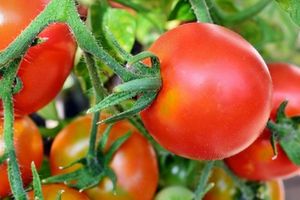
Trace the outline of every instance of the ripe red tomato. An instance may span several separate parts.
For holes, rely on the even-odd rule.
[[[57,23],[49,26],[38,36],[46,39],[46,41],[29,49],[22,61],[18,74],[23,84],[23,88],[18,94],[14,95],[15,108],[15,112],[20,115],[25,115],[36,111],[45,105],[57,95],[70,71],[72,69],[74,56],[76,48],[76,43],[66,25]],[[27,0],[0,0],[0,30],[1,34],[0,47],[0,51],[5,49],[38,14],[42,11],[49,0],[34,0],[30,1],[30,7]],[[0,106],[0,114],[2,109]]]
[[[43,157],[43,147],[42,138],[40,134],[38,129],[31,119],[27,117],[22,118],[15,119],[14,128],[14,138],[17,157],[20,167],[22,179],[25,185],[29,183],[32,179],[31,167],[31,163],[33,160],[36,165],[37,169],[41,166]],[[0,164],[0,199],[10,194],[10,188],[7,175],[7,167],[6,163]],[[3,130],[3,122],[1,119],[0,124],[0,155],[3,155],[4,151]]]
[[[273,92],[272,104],[273,106],[271,114],[271,118],[275,120],[276,113],[279,106],[284,100],[288,100],[288,104],[285,111],[286,115],[291,116],[289,117],[300,115],[300,78],[300,71],[299,67],[291,64],[285,63],[270,63],[268,65],[273,83],[274,93]]]
[[[157,141],[163,146],[175,154],[189,158],[205,160],[222,159],[233,155],[243,150],[255,140],[263,129],[268,119],[271,108],[271,98],[272,90],[271,79],[267,68],[263,60],[254,48],[239,35],[221,26],[203,23],[188,23],[180,26],[162,35],[152,46],[149,50],[158,56],[161,62],[161,71],[163,86],[156,99],[151,106],[141,112],[142,119],[146,127]]]
[[[300,173],[300,168],[292,163],[281,148],[277,143],[278,155],[276,159],[272,159],[274,155],[270,141],[270,132],[266,129],[260,137],[249,147],[247,149],[236,155],[227,159],[226,162],[231,169],[239,176],[252,180],[269,180],[277,178],[286,178]],[[286,115],[291,116],[300,115],[300,69],[297,67],[289,64],[281,63],[274,63],[268,65],[272,77],[274,90],[273,99],[273,107],[271,115],[271,118],[275,118],[278,107],[284,100],[288,100],[288,104],[286,110]]]
[[[211,182],[215,183],[215,186],[205,195],[204,200],[228,200],[241,199],[237,197],[241,194],[238,191],[238,190],[230,176],[227,175],[223,170],[219,168],[215,168],[210,179]],[[263,199],[274,200],[284,200],[284,190],[282,181],[278,180],[272,180],[274,181],[270,181],[266,182],[266,191],[262,194],[264,195]]]
[[[111,199],[126,200],[130,199],[137,200],[150,200],[153,198],[158,182],[158,168],[155,153],[153,149],[146,139],[141,136],[127,121],[116,122],[112,129],[108,143],[109,145],[117,138],[129,131],[132,131],[132,135],[121,147],[116,153],[113,158],[111,165],[118,178],[118,191],[116,196],[111,192],[112,186],[109,180],[104,180],[99,186],[85,192],[92,199]],[[74,121],[60,132],[55,139],[51,148],[50,159],[51,170],[52,174],[58,174],[65,173],[79,167],[78,165],[66,170],[60,170],[59,166],[65,166],[85,156],[86,155],[89,142],[89,132],[91,125],[91,116],[84,116]],[[101,125],[99,129],[99,135],[105,129],[106,125]]]
[[[56,200],[59,193],[62,192],[63,192],[61,198],[63,200],[89,200],[89,198],[84,194],[74,189],[68,187],[62,184],[51,184],[47,185],[42,185],[42,189],[44,200]],[[34,192],[32,191],[28,192],[29,200],[34,200]]]

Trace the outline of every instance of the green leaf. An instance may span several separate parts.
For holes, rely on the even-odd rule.
[[[136,21],[135,17],[131,14],[124,10],[118,9],[110,9],[105,13],[104,18],[104,26],[108,28],[109,31],[113,34],[120,46],[128,52],[130,52],[133,46],[135,39],[136,25]]]
[[[42,116],[43,118],[48,119],[54,120],[58,120],[59,118],[56,107],[55,102],[56,101],[52,101],[44,107],[40,110],[39,109],[38,114]]]
[[[127,82],[124,83],[117,86],[113,89],[115,93],[116,92],[135,92],[154,91],[158,91],[160,88],[162,84],[161,82],[161,78],[153,77],[146,77],[148,78],[135,79],[131,81]]]
[[[113,124],[109,124],[103,133],[101,139],[100,139],[97,147],[98,151],[99,151],[103,152],[106,144],[107,144],[107,143],[111,129],[112,129]]]
[[[51,173],[49,159],[45,157],[44,158],[42,164],[42,165],[39,170],[39,172],[38,172],[41,179],[44,179],[51,176]]]
[[[138,113],[144,109],[151,104],[156,97],[157,93],[155,92],[147,92],[140,97],[139,97],[135,104],[130,108],[129,109],[117,114],[113,115],[113,116],[99,122],[100,123],[111,123],[116,122],[123,119],[127,118],[134,115]]]
[[[267,126],[270,130],[272,132],[272,136],[276,138],[287,155],[290,160],[296,165],[300,165],[300,131],[298,122],[299,118],[298,117],[288,118],[285,114],[285,109],[288,103],[287,101],[283,101],[277,110],[276,119],[276,123],[275,123],[271,121],[268,122]],[[295,121],[292,120],[295,119]]]
[[[43,199],[42,188],[40,178],[35,166],[34,162],[31,163],[31,168],[33,176],[33,185],[34,195],[35,199],[43,200],[44,198]]]
[[[276,0],[281,7],[287,12],[288,12],[290,16],[295,23],[300,26],[300,1],[298,0]]]
[[[117,93],[113,93],[105,98],[100,102],[94,106],[89,109],[88,109],[87,113],[97,112],[105,108],[116,105],[120,103],[137,95],[137,92],[121,92]]]
[[[105,161],[106,163],[104,164],[108,165],[113,157],[114,153],[121,147],[123,143],[127,141],[131,135],[131,132],[130,131],[128,132],[122,136],[120,137],[115,141],[114,142],[111,146],[108,151],[105,155]]]
[[[297,132],[281,139],[280,138],[280,142],[279,140],[281,146],[289,158],[294,164],[299,165],[300,165],[300,133],[298,130]]]
[[[190,4],[188,0],[179,0],[169,15],[168,20],[175,20],[190,21],[195,20],[195,16],[192,9]]]

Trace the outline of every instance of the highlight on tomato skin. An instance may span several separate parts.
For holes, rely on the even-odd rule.
[[[32,120],[28,117],[23,117],[21,118],[17,118],[14,123],[14,143],[16,151],[17,159],[20,165],[21,175],[24,185],[28,185],[31,182],[32,178],[31,166],[31,162],[34,162],[37,169],[39,169],[41,166],[43,158],[43,145],[42,138],[39,131],[37,127]],[[10,195],[11,191],[9,184],[7,173],[7,165],[8,164],[4,163],[0,165],[0,199],[9,195]],[[2,156],[4,152],[3,123],[3,119],[0,122],[0,156]]]
[[[42,185],[42,191],[44,199],[45,200],[56,200],[58,195],[61,193],[62,193],[61,198],[61,200],[89,200],[89,199],[84,193],[80,193],[80,192],[72,188],[66,186],[62,184],[50,184],[48,185]],[[28,191],[29,200],[35,200],[34,197],[34,193],[35,192],[31,191],[29,193]]]
[[[51,101],[58,93],[62,87],[65,80],[70,73],[73,66],[74,59],[76,48],[76,43],[67,25],[60,23],[56,23],[50,25],[37,36],[45,40],[43,42],[34,46],[29,48],[22,61],[17,75],[20,79],[22,81],[23,87],[20,92],[14,95],[14,110],[16,115],[26,115],[37,111]],[[12,0],[8,1],[4,0],[0,0],[0,14],[3,19],[0,23],[1,40],[0,41],[0,51],[5,49],[29,24],[45,7],[50,0],[30,0],[30,7],[28,7],[28,0]],[[2,116],[2,103],[0,100],[0,113]]]
[[[151,200],[155,193],[158,183],[158,167],[155,153],[151,145],[144,137],[139,134],[137,130],[130,125],[129,122],[121,121],[114,124],[111,131],[108,142],[108,147],[116,139],[131,130],[132,134],[130,137],[120,148],[116,153],[111,162],[111,166],[118,178],[117,189],[117,196],[112,191],[112,183],[107,179],[101,182],[99,186],[86,191],[85,192],[89,197],[91,199],[116,199],[121,200],[125,199],[140,200]],[[64,170],[59,169],[60,166],[65,166],[85,156],[86,156],[89,140],[89,133],[91,125],[91,116],[87,115],[74,120],[57,135],[52,145],[50,155],[51,174],[56,175],[72,171],[81,166],[77,165]],[[105,129],[106,125],[102,124],[99,128],[98,138]]]
[[[226,174],[224,170],[220,168],[214,168],[214,169],[211,176],[209,181],[214,183],[215,184],[213,188],[207,193],[203,199],[204,200],[230,200],[243,199],[238,197],[240,197],[240,192],[235,184],[233,180],[230,176]],[[258,189],[256,195],[260,196],[260,199],[267,200],[285,200],[285,194],[283,184],[284,183],[280,180],[273,180],[265,182],[265,187],[267,188]]]
[[[274,155],[270,140],[271,135],[269,130],[265,129],[260,137],[248,148],[238,154],[225,160],[226,162],[231,169],[239,176],[251,180],[269,180],[279,178],[288,178],[300,174],[300,167],[293,164],[279,144],[276,144],[278,151],[278,156],[274,159]],[[273,82],[274,89],[272,102],[273,106],[270,118],[275,121],[277,108],[283,101],[288,100],[288,103],[285,111],[286,115],[290,117],[300,115],[300,69],[296,66],[286,63],[272,63],[268,65]]]
[[[211,160],[222,159],[234,155],[247,147],[257,138],[267,122],[271,109],[272,84],[268,69],[262,58],[254,48],[240,36],[226,28],[214,24],[198,23],[187,23],[165,33],[155,41],[149,50],[158,56],[161,62],[161,72],[163,85],[154,102],[147,108],[141,112],[141,117],[147,129],[157,142],[173,153],[183,157],[200,160]]]

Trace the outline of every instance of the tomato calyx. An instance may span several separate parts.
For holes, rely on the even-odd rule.
[[[162,85],[162,82],[160,74],[160,64],[159,60],[157,56],[149,52],[143,52],[135,56],[125,55],[123,51],[123,56],[127,61],[126,67],[129,73],[135,74],[136,78],[128,81],[124,81],[124,83],[117,86],[113,89],[113,93],[105,98],[100,102],[88,110],[87,113],[92,113],[97,112],[106,108],[117,105],[126,100],[131,99],[135,97],[139,99],[128,109],[120,113],[114,115],[110,117],[99,122],[100,123],[112,123],[129,117],[134,115],[138,113],[144,109],[149,106],[156,97]],[[151,66],[149,67],[140,61],[150,58]],[[118,44],[115,44],[116,47]],[[113,42],[116,43],[116,41]]]
[[[291,117],[287,117],[285,113],[285,109],[289,101],[285,101],[280,104],[280,105],[277,111],[276,118],[275,122],[271,120],[268,121],[267,126],[271,132],[271,142],[274,152],[274,158],[276,158],[277,154],[276,142],[280,142],[279,143],[288,157],[294,164],[299,165],[300,165],[300,147],[299,143],[300,139],[300,131],[299,126],[300,120],[300,116]]]
[[[103,179],[103,178],[108,177],[112,181],[114,190],[116,189],[116,185],[117,179],[116,175],[109,165],[112,159],[114,154],[125,141],[130,137],[131,133],[129,132],[118,138],[110,147],[106,152],[105,148],[111,128],[109,125],[104,132],[102,137],[97,146],[96,155],[92,155],[88,154],[87,156],[76,161],[67,166],[61,167],[61,169],[65,169],[70,167],[76,164],[81,164],[82,167],[72,172],[64,174],[53,176],[43,180],[42,183],[61,183],[63,182],[69,186],[79,189],[81,191],[91,188],[99,184]]]

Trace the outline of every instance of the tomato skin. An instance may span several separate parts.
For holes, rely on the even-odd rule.
[[[117,138],[129,131],[132,131],[132,135],[121,147],[116,153],[113,158],[111,165],[118,178],[118,190],[122,190],[117,196],[112,193],[110,189],[104,189],[110,186],[109,181],[102,182],[99,187],[86,191],[87,195],[92,199],[114,199],[123,200],[127,199],[140,200],[150,200],[153,198],[158,182],[158,168],[155,153],[153,149],[146,139],[141,136],[127,121],[122,121],[115,124],[112,129],[108,143],[109,145]],[[85,116],[77,119],[60,132],[55,139],[51,148],[50,159],[51,170],[52,174],[59,174],[69,172],[80,166],[75,166],[66,170],[60,170],[58,166],[64,166],[86,155],[89,141],[89,132],[91,124],[91,116]],[[101,125],[99,133],[105,129],[106,125]],[[143,190],[140,189],[142,185]]]
[[[238,199],[236,195],[237,195],[237,188],[234,183],[230,176],[227,175],[223,170],[219,168],[215,168],[211,176],[210,181],[211,182],[215,183],[215,186],[207,193],[203,199],[204,200],[234,200]],[[274,180],[266,182],[267,190],[265,199],[270,200],[284,200],[285,196],[283,184],[281,180]]]
[[[226,159],[226,162],[231,169],[239,176],[252,180],[269,180],[277,178],[287,178],[300,173],[300,168],[291,162],[279,144],[276,145],[278,150],[278,155],[276,159],[272,159],[274,155],[270,141],[271,136],[269,130],[265,129],[261,136],[249,147],[235,156]],[[294,116],[300,114],[300,74],[300,69],[293,65],[282,63],[273,63],[268,65],[270,70],[274,88],[273,101],[273,107],[271,115],[271,119],[275,119],[277,109],[284,100],[288,100],[288,104],[286,110],[286,114],[289,116]]]
[[[218,168],[214,168],[214,169],[212,172],[209,182],[213,182],[215,184],[213,188],[206,194],[203,200],[233,200],[236,193],[237,193],[237,189],[234,184],[234,183],[230,176],[227,175],[222,169]]]
[[[62,184],[51,184],[47,185],[42,185],[42,189],[44,200],[56,200],[58,195],[60,191],[63,191],[61,198],[63,200],[89,200],[89,198],[84,194],[74,189],[68,187]],[[34,192],[32,191],[28,192],[29,200],[34,200]]]
[[[249,180],[270,180],[278,178],[287,178],[300,173],[300,168],[291,162],[288,158],[283,150],[278,143],[276,144],[278,152],[278,156],[273,160],[274,154],[270,141],[270,132],[266,129],[260,137],[249,147],[243,151],[238,154],[226,159],[227,165],[239,176],[245,178]]]
[[[15,113],[19,115],[25,115],[36,111],[48,103],[57,95],[73,66],[73,62],[76,48],[76,44],[67,26],[68,25],[58,23],[51,25],[42,32],[38,37],[44,38],[48,39],[46,41],[29,49],[22,60],[18,74],[23,84],[23,88],[18,94],[14,95],[14,101]],[[8,1],[4,0],[0,0],[0,30],[1,34],[0,47],[0,51],[5,49],[21,32],[44,8],[47,4],[49,0],[36,0],[30,1],[30,7],[28,7],[28,1],[22,0],[12,0]],[[0,106],[0,113],[2,109]]]
[[[20,166],[21,174],[23,182],[26,186],[32,179],[31,167],[31,163],[33,160],[38,170],[42,164],[43,156],[43,145],[42,138],[40,134],[38,129],[31,119],[27,117],[17,118],[14,124],[14,146],[15,144],[17,158]],[[6,163],[0,165],[0,199],[10,194],[10,188],[8,180],[7,171],[7,167]],[[1,119],[0,124],[0,155],[3,155],[4,151],[3,130],[3,122]]]
[[[140,114],[146,127],[157,141],[169,151],[181,156],[194,159],[207,160],[222,159],[233,155],[243,150],[255,140],[263,129],[268,119],[271,109],[271,100],[272,88],[270,75],[264,61],[253,47],[241,37],[235,33],[221,26],[203,23],[188,23],[180,26],[162,35],[152,46],[149,50],[158,56],[161,62],[161,72],[163,85],[155,101]]]
[[[300,86],[299,88],[300,82],[300,71],[299,67],[291,64],[285,63],[270,63],[268,65],[273,82],[274,91],[272,101],[273,109],[272,107],[271,118],[275,120],[277,110],[279,106],[284,100],[288,100],[288,104],[285,111],[286,115],[291,116],[289,117],[300,115]]]

